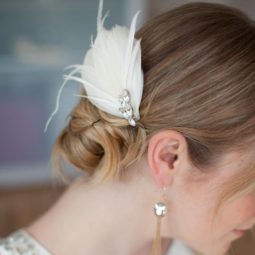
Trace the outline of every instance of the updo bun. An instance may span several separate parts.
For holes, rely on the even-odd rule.
[[[81,98],[78,103],[72,111],[70,115],[70,119],[68,124],[62,131],[53,146],[52,160],[55,168],[62,172],[59,159],[60,155],[71,164],[84,171],[93,178],[91,178],[91,182],[97,183],[108,179],[109,178],[118,178],[122,169],[132,164],[135,158],[142,156],[141,149],[145,145],[146,131],[138,122],[136,127],[131,127],[125,119],[118,118],[100,110],[88,100]],[[84,89],[81,94],[86,95]]]

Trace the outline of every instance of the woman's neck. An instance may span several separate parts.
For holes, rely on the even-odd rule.
[[[149,192],[144,181],[138,178],[129,185],[113,181],[95,186],[91,186],[83,183],[81,177],[72,184],[52,208],[29,226],[25,229],[48,249],[53,255],[68,255],[72,254],[81,255],[87,254],[100,255],[147,255],[151,253],[151,247],[156,229],[156,219],[153,213],[153,205],[159,197],[151,198],[153,192]],[[162,250],[166,251],[170,243],[170,239],[164,239],[162,245]],[[147,191],[148,199],[144,199]]]

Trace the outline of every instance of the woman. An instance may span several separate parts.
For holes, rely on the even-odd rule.
[[[254,22],[239,10],[219,4],[205,3],[190,3],[168,11],[150,20],[135,34],[135,38],[141,38],[142,66],[144,78],[142,98],[139,107],[140,118],[120,118],[103,111],[90,100],[82,98],[72,112],[70,120],[55,142],[52,154],[54,164],[60,169],[59,161],[61,156],[84,173],[72,183],[65,193],[51,209],[30,225],[14,233],[7,239],[2,240],[0,254],[28,254],[33,250],[33,254],[76,255],[92,254],[97,255],[138,255],[151,254],[151,246],[154,239],[153,254],[161,253],[159,237],[162,241],[162,254],[177,255],[193,254],[214,255],[223,255],[228,251],[232,242],[242,236],[245,230],[251,229],[255,222],[255,164],[253,160],[255,145],[255,31]],[[14,253],[15,247],[21,249],[20,253]],[[83,90],[83,96],[87,95],[88,91]],[[161,208],[153,209],[154,204]]]

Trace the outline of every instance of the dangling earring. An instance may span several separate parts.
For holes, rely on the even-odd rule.
[[[157,202],[154,206],[154,214],[156,215],[157,219],[156,236],[153,243],[152,251],[152,255],[160,255],[162,254],[161,243],[161,235],[160,230],[161,232],[161,223],[162,217],[164,217],[167,211],[166,204],[163,202]]]

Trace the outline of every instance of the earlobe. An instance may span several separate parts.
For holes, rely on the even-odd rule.
[[[174,163],[178,159],[178,155],[180,147],[179,133],[175,131],[168,130],[166,131],[162,131],[156,134],[150,139],[148,147],[148,161],[151,171],[153,177],[157,185],[161,187],[167,186],[171,183],[174,171],[176,167]]]

